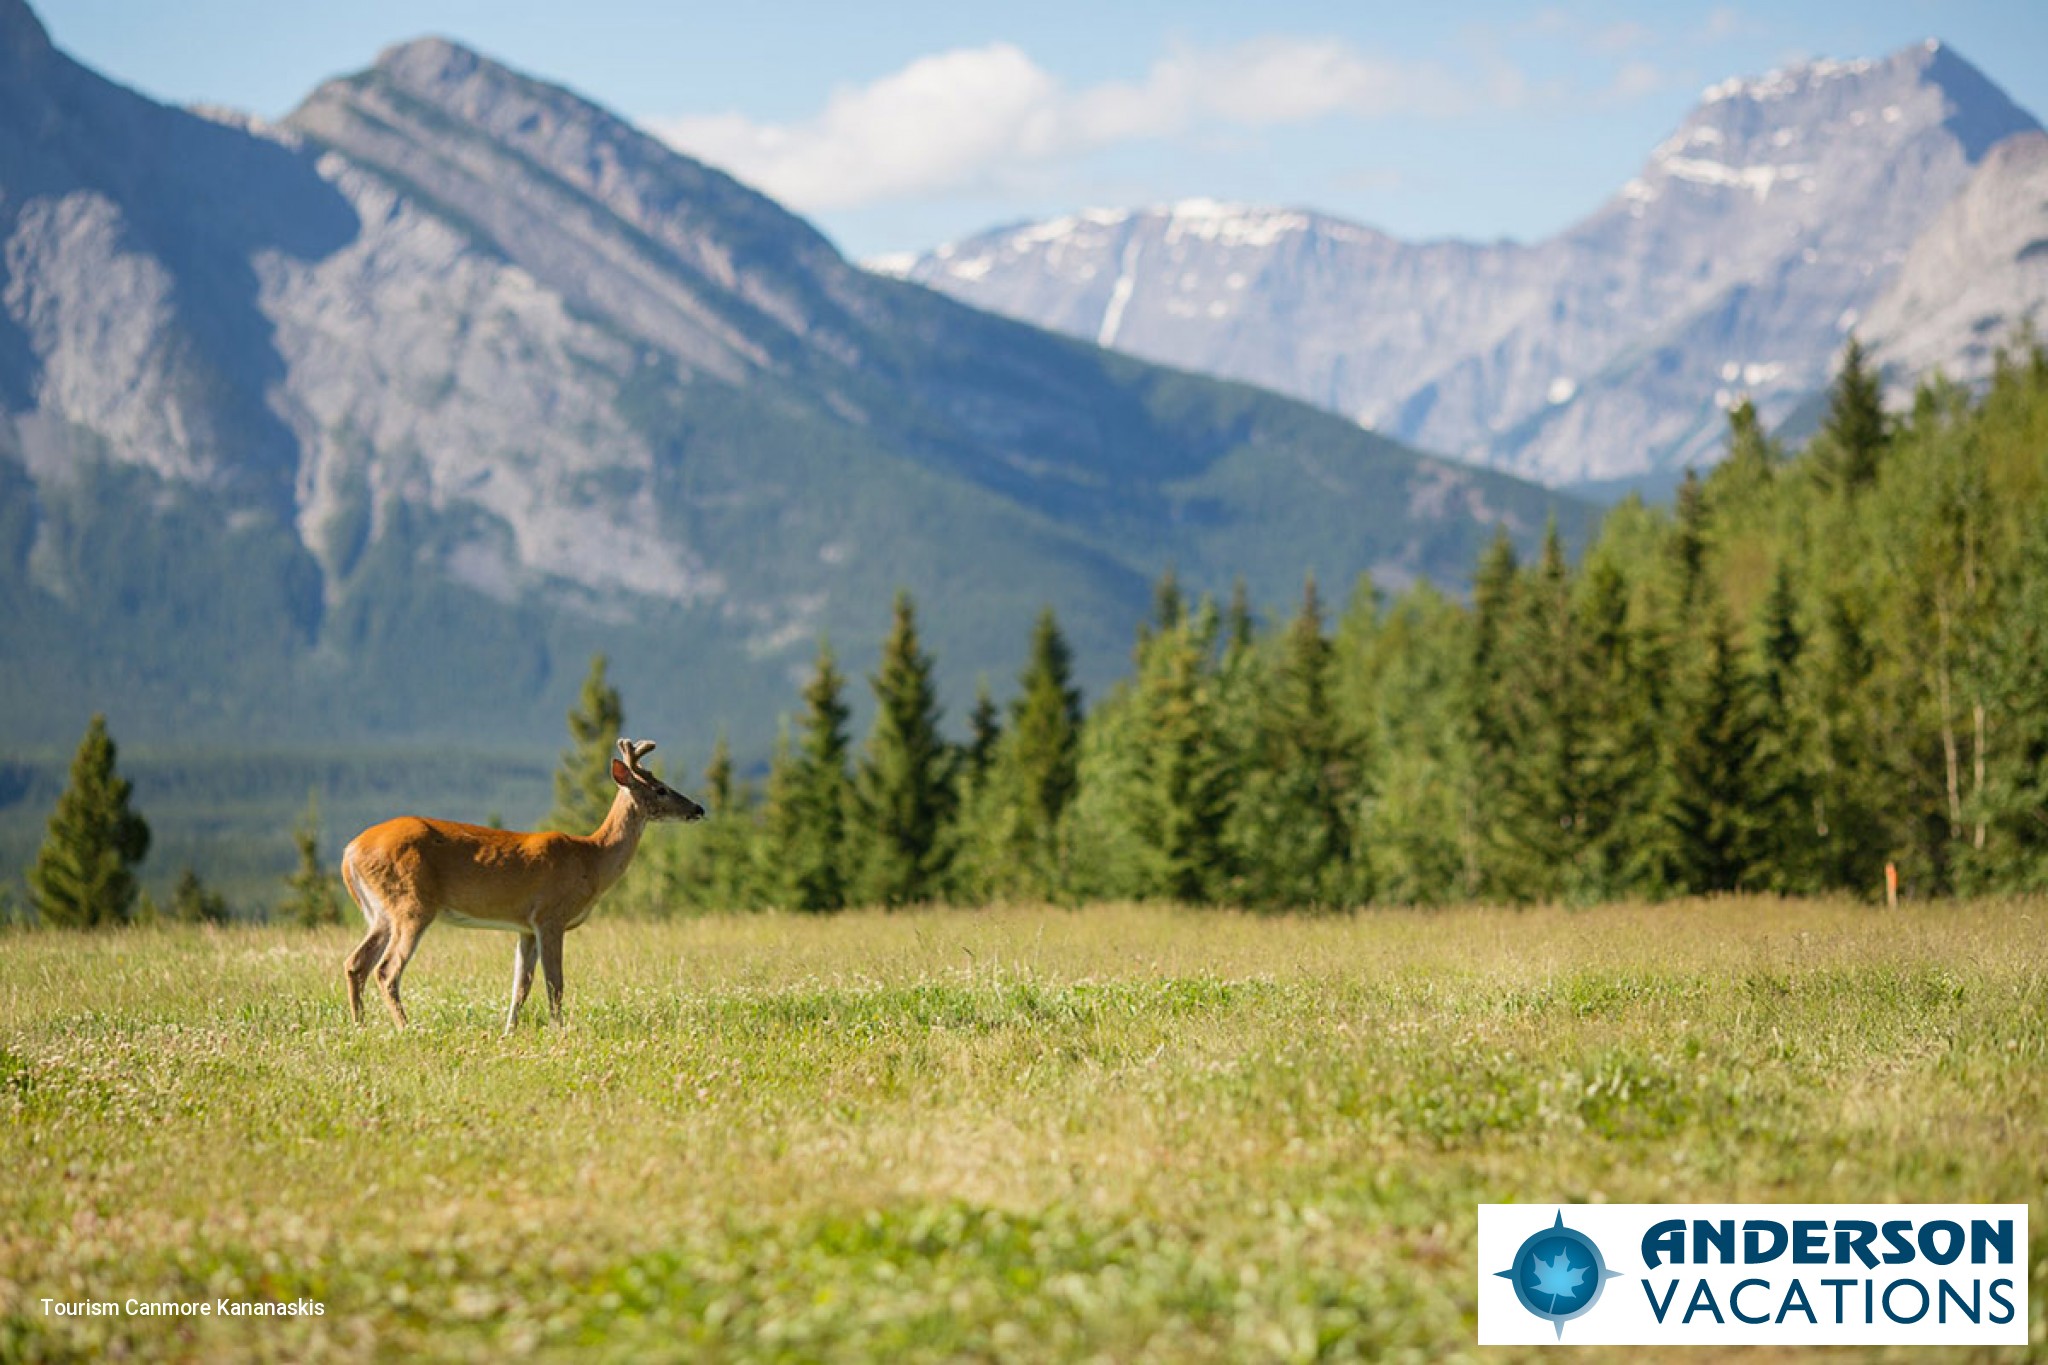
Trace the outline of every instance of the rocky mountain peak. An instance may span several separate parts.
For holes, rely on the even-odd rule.
[[[997,230],[885,268],[988,308],[1152,359],[1279,388],[1410,442],[1561,484],[1631,480],[1653,488],[1685,466],[1718,458],[1729,404],[1746,392],[1773,421],[1825,382],[1845,332],[1884,289],[1915,239],[1993,145],[2039,125],[1952,48],[1927,41],[1877,59],[1813,61],[1711,87],[1619,193],[1562,234],[1534,244],[1400,241],[1314,212],[1195,201],[1147,210],[1098,210]]]

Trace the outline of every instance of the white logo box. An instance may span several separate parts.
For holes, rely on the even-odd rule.
[[[1486,1204],[1478,1206],[1478,1344],[1753,1345],[2025,1345],[2029,1337],[2027,1204]],[[1510,1280],[1501,1276],[1531,1237],[1551,1230],[1561,1217],[1564,1227],[1592,1241],[1609,1273],[1592,1305],[1560,1323],[1525,1306]],[[1675,1220],[1680,1223],[1680,1260],[1670,1259],[1669,1228],[1653,1250],[1660,1264],[1646,1263],[1645,1236]]]

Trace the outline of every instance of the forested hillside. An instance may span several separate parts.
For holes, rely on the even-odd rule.
[[[701,793],[720,818],[654,851],[629,894],[648,908],[761,904],[820,909],[866,901],[1147,898],[1260,906],[1642,897],[1737,891],[1877,893],[1892,861],[1909,896],[2048,887],[2048,356],[2035,344],[2004,355],[1986,392],[1930,384],[1904,416],[1885,414],[1876,377],[1852,342],[1820,433],[1794,458],[1766,438],[1747,403],[1731,412],[1727,458],[1665,509],[1624,503],[1576,565],[1554,533],[1532,563],[1499,540],[1479,562],[1469,605],[1422,584],[1390,599],[1362,578],[1339,609],[1310,581],[1293,620],[1259,627],[1239,601],[1186,600],[1169,578],[1136,638],[1131,674],[1083,712],[1055,619],[1042,617],[1013,700],[978,699],[966,747],[937,743],[931,669],[906,598],[874,684],[879,720],[864,746],[846,733],[845,681],[823,657],[761,792],[738,785],[721,755]]]

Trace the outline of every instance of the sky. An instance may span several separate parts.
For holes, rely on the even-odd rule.
[[[1238,0],[1038,0],[1029,4],[676,3],[672,0],[353,0],[346,4],[289,4],[267,0],[30,0],[59,46],[100,73],[168,103],[212,103],[278,119],[324,79],[368,66],[384,46],[435,33],[594,100],[800,211],[854,258],[926,248],[991,227],[1093,207],[1141,206],[1194,197],[1322,210],[1411,238],[1540,239],[1576,221],[1621,187],[1711,83],[1808,59],[1877,56],[1939,36],[2036,116],[2048,118],[2048,0],[1674,0],[1663,4]]]

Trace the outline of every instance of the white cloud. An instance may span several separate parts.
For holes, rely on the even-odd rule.
[[[1368,54],[1341,40],[1268,37],[1221,49],[1174,48],[1155,62],[1142,80],[1069,90],[1022,51],[1005,43],[931,54],[864,86],[838,89],[815,117],[792,123],[762,123],[737,113],[649,120],[649,129],[681,150],[722,167],[795,208],[811,212],[1001,183],[1050,163],[1133,141],[1180,135],[1202,127],[1264,128],[1339,116],[1370,120],[1402,112],[1441,117],[1470,108],[1474,97],[1451,74],[1434,64],[1398,62]],[[1510,102],[1518,92],[1496,75],[1485,87],[1495,103]]]

